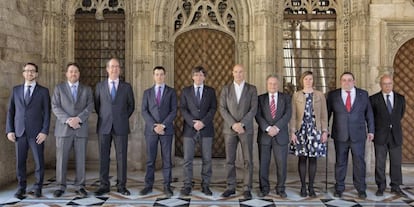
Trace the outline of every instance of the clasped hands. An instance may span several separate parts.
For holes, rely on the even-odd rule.
[[[68,124],[71,128],[76,129],[80,128],[81,126],[81,119],[78,117],[69,117],[71,118],[67,119],[66,124]]]
[[[165,134],[165,130],[163,129],[165,129],[165,125],[156,123],[155,125],[154,123],[154,132],[159,135],[163,135]]]
[[[234,123],[231,127],[237,134],[241,134],[245,133],[244,125],[240,122],[236,122],[238,123]]]

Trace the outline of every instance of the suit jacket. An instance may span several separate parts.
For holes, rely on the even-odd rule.
[[[392,133],[392,138],[395,144],[401,147],[402,143],[402,130],[401,121],[405,112],[405,97],[399,94],[394,91],[394,101],[392,113],[388,113],[386,105],[382,92],[379,92],[371,96],[370,97],[371,104],[373,111],[375,123],[375,136],[374,143],[379,144],[385,144],[389,142],[388,137],[389,133]]]
[[[32,93],[31,99],[27,107],[24,100],[24,84],[13,87],[12,93],[9,100],[9,104],[7,116],[6,127],[6,134],[11,132],[15,133],[16,137],[21,137],[25,133],[28,138],[35,138],[39,133],[43,133],[48,135],[49,131],[50,121],[50,101],[49,90],[42,86],[37,83]]]
[[[313,94],[313,98],[312,105],[315,117],[316,126],[317,130],[322,131],[328,131],[328,116],[326,103],[326,99],[323,93],[314,89]],[[303,119],[306,101],[306,98],[302,90],[293,94],[292,103],[292,115],[289,126],[291,135],[301,128],[302,123]]]
[[[274,119],[272,118],[269,101],[269,94],[267,93],[263,94],[258,97],[258,109],[256,117],[256,120],[259,126],[258,135],[258,143],[261,144],[270,145],[273,137],[269,136],[266,131],[266,128],[274,125],[280,129],[280,132],[274,137],[276,141],[279,145],[285,145],[289,143],[289,137],[288,124],[291,118],[291,99],[289,95],[282,93],[278,92],[278,96],[276,110],[276,115]]]
[[[175,90],[168,86],[166,84],[162,95],[161,100],[160,106],[157,105],[156,101],[156,97],[155,93],[154,86],[145,90],[143,96],[141,113],[145,121],[145,126],[144,135],[157,135],[154,130],[154,124],[158,123],[162,124],[166,127],[165,129],[165,135],[174,135],[174,127],[173,122],[176,116],[177,112],[177,96]]]
[[[221,92],[220,99],[219,107],[220,113],[224,120],[223,129],[223,134],[236,134],[236,132],[230,128],[235,123],[240,122],[244,124],[245,130],[247,134],[253,134],[254,132],[253,120],[257,112],[258,99],[257,94],[257,90],[255,86],[245,82],[244,86],[239,103],[237,103],[237,98],[234,86],[234,83],[229,84],[224,86]]]
[[[214,137],[214,128],[213,121],[215,113],[217,109],[217,102],[214,88],[204,85],[201,100],[199,105],[197,99],[193,85],[187,87],[182,90],[180,105],[182,115],[184,119],[183,132],[183,137],[193,137],[197,132],[193,127],[193,120],[198,120],[202,121],[205,126],[200,131],[200,135],[203,137]]]
[[[329,119],[333,113],[333,119],[332,130],[331,135],[333,139],[344,142],[348,140],[348,137],[353,142],[365,141],[366,137],[367,129],[369,133],[374,133],[374,119],[371,105],[369,99],[367,91],[363,90],[359,88],[355,88],[356,90],[356,94],[355,99],[350,112],[347,112],[346,108],[341,96],[341,89],[337,89],[332,91],[328,93],[327,106]]]
[[[120,81],[116,92],[116,96],[113,102],[110,94],[110,90],[108,86],[108,80],[106,79],[96,84],[95,97],[95,109],[98,115],[97,130],[97,134],[110,134],[112,129],[117,136],[126,136],[130,133],[129,118],[133,113],[135,108],[135,104],[134,95],[130,84],[122,81]]]
[[[93,109],[94,105],[93,100],[93,96],[91,88],[82,84],[78,84],[76,103],[73,98],[70,86],[68,82],[63,83],[59,84],[55,87],[54,92],[52,99],[52,110],[56,117],[55,130],[55,136],[60,137],[66,137],[74,135],[78,137],[88,137],[88,120],[89,116]],[[81,120],[81,128],[77,129],[71,128],[66,122],[69,117],[79,117]]]

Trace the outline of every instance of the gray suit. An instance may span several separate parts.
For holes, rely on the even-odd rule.
[[[56,165],[56,176],[57,184],[60,185],[60,190],[66,190],[66,185],[67,163],[68,162],[70,150],[74,147],[76,162],[76,176],[75,185],[79,188],[83,188],[85,185],[85,161],[88,132],[88,118],[93,109],[93,96],[91,87],[79,84],[77,88],[77,97],[75,102],[72,96],[71,89],[68,82],[67,82],[56,85],[52,99],[52,108],[53,112],[57,118],[55,123],[56,149],[57,162]],[[82,123],[80,128],[76,129],[71,128],[66,122],[71,117],[79,117]]]
[[[111,144],[113,138],[115,145],[115,149],[117,164],[117,185],[118,189],[126,188],[127,170],[127,161],[128,139],[128,135],[130,131],[129,122],[129,118],[132,114],[135,108],[135,104],[134,95],[130,84],[122,81],[120,81],[116,92],[115,100],[112,101],[108,84],[108,79],[106,79],[97,84],[95,92],[95,109],[98,115],[97,132],[99,136],[100,164],[100,188],[109,190],[110,186],[109,179],[109,168]]]
[[[250,191],[252,187],[253,164],[252,159],[254,125],[252,124],[257,111],[258,100],[256,87],[250,84],[245,83],[239,103],[237,103],[237,98],[235,90],[234,83],[231,84],[224,86],[221,92],[219,107],[220,113],[224,120],[223,131],[225,137],[226,157],[227,179],[227,188],[231,190],[236,189],[236,169],[235,165],[237,145],[239,141],[242,148],[244,163],[244,191]],[[233,124],[238,122],[243,123],[246,132],[242,134],[238,134],[231,128]]]

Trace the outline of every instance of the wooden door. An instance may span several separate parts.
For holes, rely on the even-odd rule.
[[[193,84],[191,73],[193,67],[201,65],[207,70],[207,76],[204,84],[211,86],[216,90],[217,102],[219,101],[219,97],[222,86],[232,82],[232,68],[235,63],[235,42],[232,36],[220,31],[208,29],[198,29],[185,32],[177,37],[174,44],[174,85],[180,98],[182,88]],[[224,138],[222,134],[222,125],[223,121],[217,109],[214,120],[215,134],[213,148],[213,157],[225,158],[225,151]],[[175,135],[176,139],[176,144],[175,151],[177,156],[183,156],[183,142],[182,133],[183,119],[179,110],[175,121],[176,129]],[[200,151],[197,146],[196,152],[196,156],[200,156]]]

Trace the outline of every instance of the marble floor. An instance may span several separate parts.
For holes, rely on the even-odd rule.
[[[131,192],[131,196],[125,196],[116,192],[115,181],[116,173],[111,171],[111,182],[113,186],[110,193],[97,197],[93,195],[99,184],[97,171],[87,171],[87,179],[86,188],[89,192],[89,196],[85,198],[81,198],[76,195],[75,188],[70,184],[61,198],[54,198],[53,193],[57,188],[55,181],[55,172],[52,168],[46,171],[42,198],[34,198],[31,194],[21,200],[13,197],[16,190],[16,182],[9,186],[0,186],[0,206],[9,206],[52,207],[72,205],[75,206],[103,206],[107,207],[112,206],[275,206],[279,207],[286,206],[328,206],[332,207],[339,206],[343,207],[360,206],[414,206],[414,173],[404,172],[404,185],[400,187],[408,196],[408,198],[403,198],[390,193],[389,189],[380,197],[375,196],[376,186],[372,177],[367,176],[367,199],[363,200],[359,199],[352,185],[352,175],[348,175],[346,182],[346,189],[341,200],[333,197],[333,175],[328,175],[328,181],[326,184],[324,172],[317,175],[316,189],[318,197],[314,198],[303,198],[299,196],[300,186],[300,182],[296,172],[289,173],[286,185],[287,198],[283,199],[276,195],[274,191],[264,198],[257,197],[258,189],[258,172],[254,173],[254,188],[252,192],[253,197],[250,201],[243,198],[241,188],[238,187],[236,194],[229,198],[223,198],[219,195],[225,190],[225,178],[224,162],[218,161],[213,167],[213,181],[210,187],[213,192],[213,196],[206,196],[201,192],[200,179],[200,161],[196,161],[194,171],[194,186],[191,196],[181,196],[180,191],[182,184],[182,167],[175,167],[173,170],[173,181],[172,185],[174,192],[174,196],[168,199],[164,197],[162,190],[162,176],[160,171],[157,171],[155,185],[152,193],[145,196],[140,196],[139,192],[144,186],[144,172],[140,171],[132,171],[128,172],[128,178],[127,187]],[[74,176],[73,170],[70,170],[68,178],[68,184],[73,183]],[[273,187],[276,181],[273,174],[270,178]],[[30,176],[28,184],[33,183],[34,176]],[[239,187],[241,184],[241,175],[238,176]],[[181,166],[178,162],[177,166]]]

